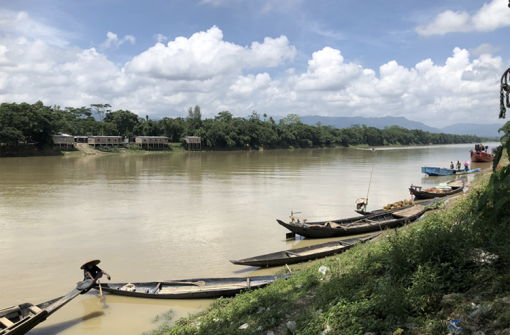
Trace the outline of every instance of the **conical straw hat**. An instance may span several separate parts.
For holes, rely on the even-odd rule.
[[[90,259],[86,261],[80,268],[80,269],[84,269],[89,263],[93,263],[93,265],[96,265],[100,263],[100,260],[98,259]]]

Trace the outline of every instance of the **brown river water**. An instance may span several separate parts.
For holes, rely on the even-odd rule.
[[[274,274],[282,268],[262,269],[232,265],[228,259],[237,259],[334,240],[285,239],[286,230],[277,224],[275,219],[287,220],[292,210],[310,221],[329,220],[356,216],[355,199],[368,196],[370,200],[368,209],[377,209],[391,202],[410,198],[408,189],[411,184],[432,186],[453,177],[428,177],[421,173],[421,166],[449,167],[450,161],[468,161],[471,145],[379,148],[375,150],[350,148],[261,151],[153,153],[149,154],[113,154],[98,156],[85,156],[75,152],[53,157],[0,158],[0,308],[26,302],[37,304],[65,294],[84,278],[80,266],[89,258],[100,258],[100,266],[112,276],[112,282],[128,282],[215,277],[250,276]],[[156,315],[172,310],[174,320],[207,307],[212,300],[168,300],[140,299],[106,295],[106,306],[101,305],[96,291],[79,296],[34,329],[30,334],[137,334],[157,328],[160,323],[152,321]],[[472,165],[487,170],[491,163]],[[466,176],[471,182],[477,174],[471,174]]]

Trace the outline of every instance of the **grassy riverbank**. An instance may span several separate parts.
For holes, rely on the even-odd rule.
[[[458,319],[465,335],[481,331],[485,334],[510,334],[510,196],[508,184],[498,184],[498,177],[508,175],[508,158],[499,163],[506,167],[497,172],[480,176],[471,184],[469,193],[450,202],[446,208],[435,211],[422,220],[397,230],[386,231],[376,240],[356,247],[340,255],[291,267],[295,275],[287,280],[280,280],[266,288],[238,295],[234,298],[216,300],[211,307],[195,315],[177,321],[173,328],[165,325],[151,333],[155,335],[173,334],[362,334],[448,334],[448,322]]]

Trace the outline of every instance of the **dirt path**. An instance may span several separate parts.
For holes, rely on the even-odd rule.
[[[84,143],[76,143],[75,146],[78,150],[87,155],[94,155],[101,154],[101,152],[94,149],[88,146],[88,144]]]

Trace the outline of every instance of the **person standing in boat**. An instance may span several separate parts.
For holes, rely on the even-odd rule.
[[[469,162],[467,159],[464,163],[465,168],[465,172],[468,172],[469,168]]]
[[[452,160],[451,162],[450,167],[450,169],[454,169],[454,165]]]
[[[457,161],[457,162],[456,166],[458,171],[462,170],[461,169],[461,165],[460,161]]]
[[[88,259],[80,268],[84,270],[84,280],[89,279],[93,280],[94,283],[104,275],[110,280],[111,276],[96,265],[100,263],[100,260],[96,259]]]

